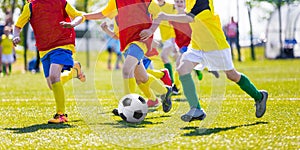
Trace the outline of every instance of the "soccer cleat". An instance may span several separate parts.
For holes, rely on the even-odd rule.
[[[219,78],[219,74],[218,71],[208,71],[208,72],[213,74],[216,78]]]
[[[164,75],[161,79],[161,82],[162,80],[164,84],[168,86],[172,86],[172,82],[168,69],[165,68],[160,70],[164,73]]]
[[[261,101],[257,101],[255,104],[256,108],[256,117],[259,118],[263,116],[266,110],[266,104],[268,97],[268,92],[264,90],[260,90],[260,92],[262,95],[263,96]]]
[[[116,109],[113,109],[112,113],[116,116],[119,116],[118,109],[114,108]]]
[[[66,114],[57,114],[59,113],[55,114],[53,118],[48,121],[48,124],[58,124],[68,122],[68,117],[67,119],[68,115]]]
[[[179,95],[179,90],[175,84],[173,84],[172,87],[172,91],[174,95]]]
[[[150,107],[155,107],[159,106],[159,102],[157,98],[156,97],[156,101],[148,100],[147,102],[147,106]]]
[[[162,95],[161,96],[162,103],[163,109],[163,111],[167,113],[168,112],[171,110],[172,106],[171,95],[172,97],[172,88],[167,86],[166,89],[167,87],[167,93]]]
[[[181,116],[181,120],[185,121],[186,122],[190,122],[196,120],[204,120],[206,118],[206,114],[204,110],[202,109],[195,108],[191,108],[189,112]]]
[[[74,64],[73,69],[75,69],[77,73],[76,74],[76,78],[78,78],[81,82],[85,82],[86,81],[86,77],[84,73],[84,71],[83,73],[81,69],[81,65],[77,60]]]

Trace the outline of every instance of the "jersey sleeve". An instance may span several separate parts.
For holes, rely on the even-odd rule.
[[[69,17],[73,19],[79,16],[82,16],[83,18],[82,22],[86,21],[85,20],[85,17],[83,16],[83,12],[77,10],[71,5],[67,2],[66,5],[65,9]]]
[[[15,25],[16,26],[20,28],[23,28],[25,25],[30,19],[31,14],[30,9],[30,3],[28,3],[24,5],[23,10],[17,21]]]
[[[192,16],[190,17],[194,17],[203,11],[207,9],[210,10],[209,1],[210,0],[196,0],[195,4],[194,5],[191,9],[191,11],[186,15]]]
[[[153,1],[152,0],[148,8],[148,12],[154,17],[152,18],[157,18],[157,17],[160,12],[160,8],[158,4]]]
[[[109,0],[109,1],[106,7],[102,10],[102,14],[107,17],[111,19],[112,19],[118,14],[115,0]]]

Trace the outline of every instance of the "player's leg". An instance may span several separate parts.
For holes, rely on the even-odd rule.
[[[86,81],[86,77],[84,73],[81,68],[81,64],[77,61],[75,61],[74,64],[73,68],[69,71],[66,70],[61,73],[61,80],[62,84],[64,84],[73,78],[77,78],[78,79],[82,82],[85,82]]]
[[[42,62],[44,70],[45,77],[49,80],[46,80],[52,84],[48,87],[52,87],[52,89],[54,96],[56,104],[56,113],[53,118],[48,121],[48,123],[63,123],[68,121],[67,116],[65,113],[65,98],[64,89],[62,84],[60,80],[61,72],[63,70],[68,70],[72,68],[74,64],[72,56],[72,52],[69,50],[61,49],[57,49],[52,51],[51,51],[42,58]]]
[[[108,55],[107,66],[109,70],[111,69],[111,65],[112,53],[113,50],[111,46],[109,46],[108,48],[107,46]]]
[[[116,59],[115,69],[120,69],[121,68],[120,65],[121,67],[120,63],[122,62],[122,56],[121,52],[118,51],[116,54],[117,54],[117,61]]]
[[[63,85],[60,80],[60,76],[63,65],[57,64],[51,64],[50,67],[49,79],[51,83],[52,89],[54,96],[56,104],[56,113],[53,118],[48,121],[48,123],[56,123],[54,124],[68,122],[67,115],[65,115],[65,97]]]
[[[148,100],[147,103],[148,107],[155,107],[159,105],[159,102],[154,92],[150,88],[148,84],[143,84],[146,83],[148,81],[149,77],[145,69],[143,64],[141,63],[136,67],[135,72],[135,76],[139,89],[141,90]]]
[[[238,72],[234,69],[233,70],[225,71],[227,78],[237,83],[243,91],[244,91],[255,100],[256,104],[256,117],[259,118],[263,116],[266,110],[266,103],[268,96],[268,95],[267,91],[262,90],[258,90],[255,86],[249,79],[247,76]]]
[[[172,82],[172,83],[174,82],[173,73],[172,65],[169,59],[169,57],[172,52],[173,51],[175,51],[172,49],[175,49],[175,45],[172,43],[172,39],[170,39],[166,41],[163,46],[161,53],[161,55],[160,55],[162,60],[164,64],[164,67],[168,69]]]
[[[189,122],[195,120],[203,120],[206,116],[206,115],[203,109],[202,110],[198,99],[198,97],[195,85],[191,75],[191,73],[195,66],[197,65],[196,60],[199,60],[201,58],[194,58],[195,60],[192,60],[190,55],[195,55],[192,51],[188,51],[182,55],[182,58],[180,59],[180,63],[177,69],[178,72],[180,77],[179,77],[183,88],[183,92],[188,101],[190,107],[190,111],[185,114],[181,116],[181,119],[186,122]]]

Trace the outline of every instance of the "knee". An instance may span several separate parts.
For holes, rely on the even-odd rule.
[[[168,56],[165,54],[161,54],[161,58],[164,63],[166,63],[168,60]]]
[[[225,74],[226,72],[226,77],[230,80],[236,82],[238,82],[240,78],[240,74],[234,70],[230,71],[226,71]]]
[[[54,75],[55,74],[50,74],[49,77],[51,85],[52,84],[56,82],[60,81],[60,76]]]
[[[129,78],[130,74],[130,69],[126,68],[125,66],[122,71],[123,77],[128,78]]]

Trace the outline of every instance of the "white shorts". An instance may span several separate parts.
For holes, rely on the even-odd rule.
[[[182,60],[187,60],[192,62],[199,63],[194,69],[198,70],[202,70],[205,68],[206,68],[210,71],[225,71],[234,69],[234,66],[232,61],[231,50],[230,48],[222,50],[207,51],[207,52],[200,50],[196,50],[189,47],[187,51],[188,52],[183,53],[182,58]]]
[[[167,40],[163,43],[163,48],[161,49],[165,49],[171,47],[175,47],[175,39],[173,38],[171,38]]]
[[[2,54],[2,63],[9,64],[9,63],[13,63],[14,61],[13,54]]]

